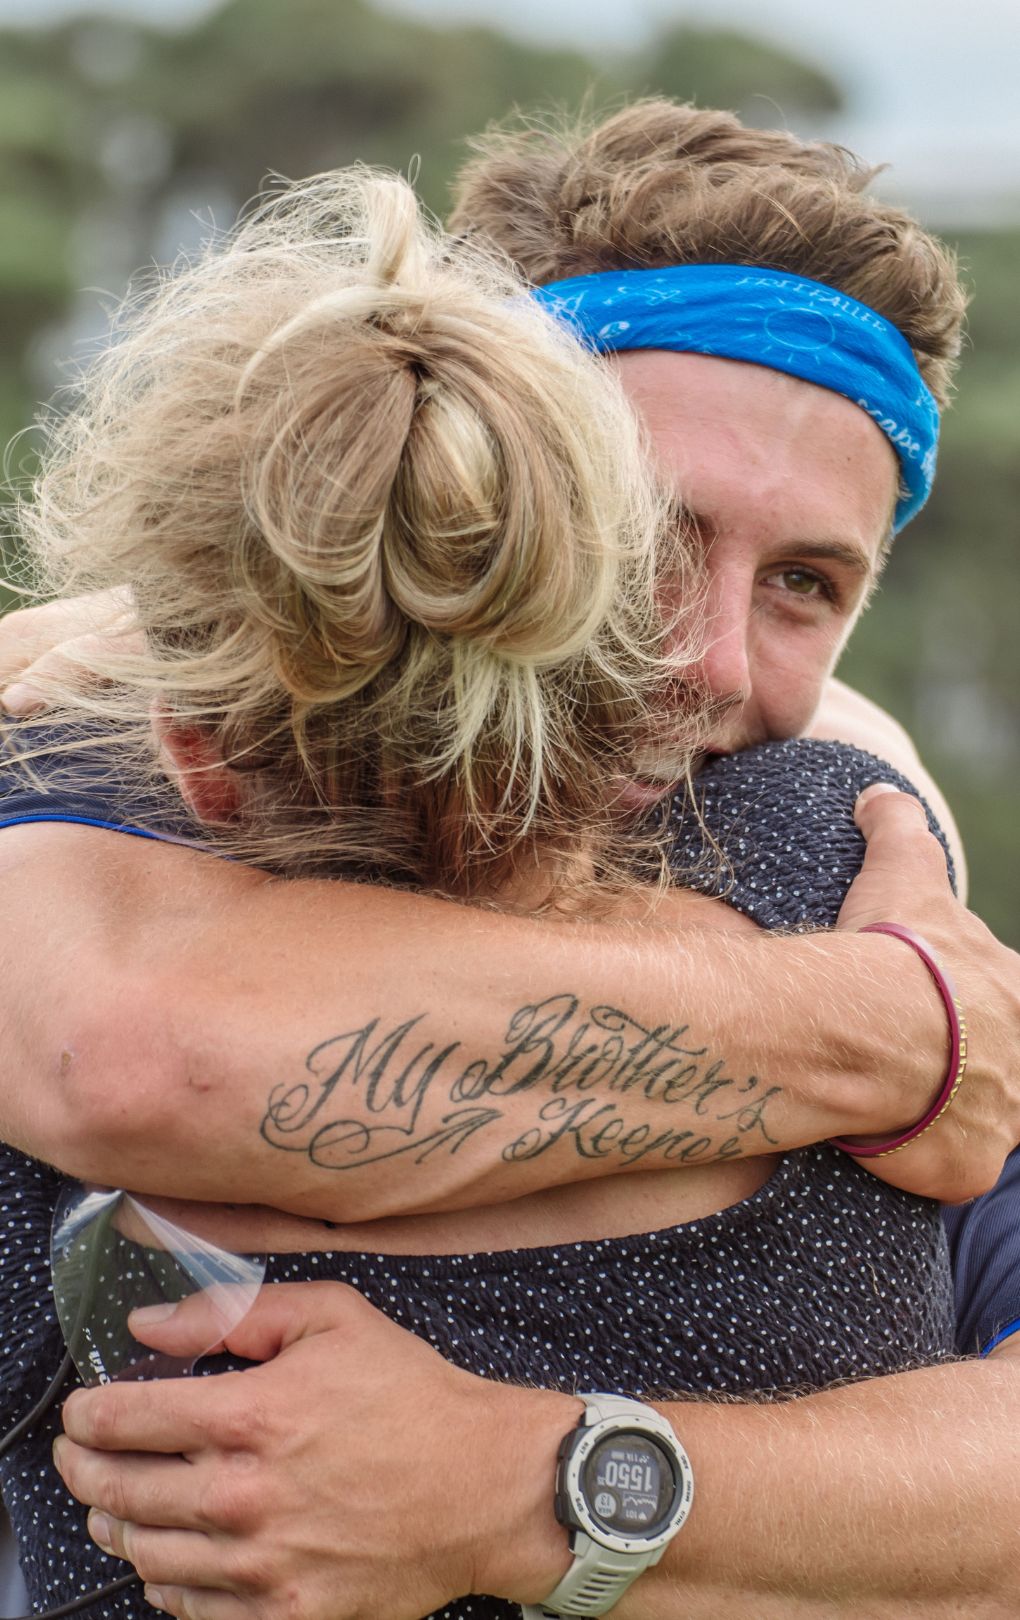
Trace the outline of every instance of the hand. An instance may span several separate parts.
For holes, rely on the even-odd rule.
[[[112,654],[135,651],[136,637],[126,629],[132,619],[131,603],[122,592],[110,591],[12,611],[0,619],[0,706],[20,718],[44,711],[49,705],[47,694],[55,684],[85,676],[98,661],[105,666]]]
[[[224,1342],[232,1352],[266,1365],[207,1378],[116,1385],[72,1394],[64,1407],[65,1434],[54,1445],[56,1463],[72,1494],[93,1508],[89,1530],[101,1547],[135,1564],[154,1607],[188,1620],[418,1620],[461,1594],[485,1590],[520,1602],[537,1601],[556,1585],[570,1562],[565,1536],[552,1517],[552,1485],[558,1441],[577,1421],[579,1403],[570,1396],[493,1384],[456,1368],[342,1284],[309,1283],[266,1287],[252,1310]],[[182,1355],[209,1339],[200,1297],[153,1325],[136,1312],[130,1326],[142,1341]]]
[[[1020,956],[996,940],[984,924],[955,899],[949,885],[943,851],[928,829],[920,801],[882,786],[869,789],[859,798],[855,817],[868,842],[867,858],[840,911],[839,927],[856,930],[871,922],[897,921],[923,935],[954,982],[965,1014],[968,1036],[968,1064],[965,1079],[947,1114],[913,1143],[891,1156],[863,1161],[878,1177],[896,1186],[949,1202],[962,1201],[984,1192],[997,1181],[1007,1154],[1020,1142]],[[941,1082],[948,1053],[944,1011],[927,970],[905,943],[888,941],[903,956],[897,974],[904,998],[926,997],[932,1017],[930,1092],[918,1098],[916,1117],[921,1117]]]

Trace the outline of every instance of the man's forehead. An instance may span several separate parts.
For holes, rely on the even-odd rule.
[[[804,429],[808,444],[814,431],[834,420],[839,423],[844,436],[857,444],[873,444],[886,451],[890,467],[898,467],[896,455],[884,433],[863,409],[842,394],[767,366],[696,353],[654,350],[630,350],[606,358],[618,369],[625,389],[652,428],[662,431],[702,426],[732,433],[735,439],[752,426],[780,436],[793,425]]]
[[[617,359],[623,385],[644,420],[660,475],[694,516],[702,535],[752,527],[816,551],[854,567],[853,551],[871,573],[886,547],[898,494],[898,461],[887,439],[862,410],[840,395],[765,367],[692,354],[632,350]]]

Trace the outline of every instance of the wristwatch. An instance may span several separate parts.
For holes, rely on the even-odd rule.
[[[565,1437],[558,1450],[555,1495],[555,1516],[568,1530],[575,1563],[542,1604],[522,1606],[522,1620],[553,1620],[560,1616],[602,1616],[610,1610],[640,1573],[659,1561],[668,1543],[687,1519],[693,1496],[693,1474],[689,1460],[668,1422],[645,1403],[614,1395],[584,1394],[585,1410],[576,1428]]]

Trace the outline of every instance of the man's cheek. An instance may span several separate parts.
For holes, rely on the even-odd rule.
[[[810,727],[821,700],[831,661],[827,650],[823,657],[804,660],[782,660],[770,671],[755,694],[760,715],[769,739],[776,740],[803,735]]]

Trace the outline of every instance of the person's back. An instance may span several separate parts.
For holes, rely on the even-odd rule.
[[[887,1187],[830,1147],[788,1153],[762,1185],[758,1160],[582,1183],[573,1196],[537,1195],[494,1207],[345,1228],[262,1211],[164,1203],[156,1207],[190,1229],[235,1249],[270,1250],[267,1282],[341,1281],[458,1366],[490,1378],[571,1392],[579,1387],[624,1389],[644,1395],[794,1393],[935,1361],[953,1353],[952,1303],[938,1208]],[[46,1237],[61,1178],[4,1148],[0,1152],[0,1212],[9,1234],[0,1254],[0,1316],[6,1346],[4,1428],[36,1401],[62,1349],[49,1306]],[[538,1142],[520,1142],[522,1151],[587,1151],[596,1162],[601,1140],[621,1134],[600,1123],[609,1097],[626,1100],[632,1086],[701,1090],[707,1105],[730,1080],[684,1047],[684,1031],[626,1031],[609,1007],[590,1010],[581,1036],[556,1053],[565,1077],[596,1048],[604,1086],[595,1095],[563,1085],[563,1108],[541,1109]],[[55,1410],[21,1442],[4,1467],[4,1488],[35,1597],[51,1603],[121,1572],[82,1533],[81,1512],[50,1471],[49,1451],[60,1418]],[[821,812],[804,829],[830,877],[823,899],[831,906],[854,868],[840,863],[852,797],[838,792],[814,799]],[[783,865],[754,859],[732,896],[763,917],[783,896]],[[562,1004],[520,1010],[516,1055],[528,1066],[570,1009]],[[883,771],[877,762],[813,743],[823,778],[870,780]],[[342,1142],[342,1087],[355,1043],[338,1035],[323,1074],[341,1079],[325,1129]],[[494,1598],[471,1597],[441,1610],[442,1620],[513,1620],[515,1606]],[[759,1100],[742,1085],[721,1109],[732,1131],[768,1129]],[[754,763],[737,785],[787,790],[796,757],[756,778]],[[145,1612],[138,1587],[111,1601],[107,1612],[134,1617]],[[291,1116],[298,1086],[282,1088],[281,1124]],[[396,1073],[373,1076],[389,1088],[413,1071],[398,1058]],[[722,780],[715,813],[726,815],[732,783]],[[630,1130],[636,1156],[647,1142],[647,1127]],[[478,1076],[460,1064],[457,1072],[476,1096]],[[758,823],[741,815],[742,848]],[[691,1148],[690,1131],[676,1132],[678,1155]],[[562,1130],[565,1109],[578,1126],[572,1141]],[[238,1364],[220,1359],[203,1365],[210,1374]],[[663,949],[678,948],[671,929],[662,928]],[[828,921],[816,898],[806,915]],[[703,901],[705,924],[722,909]]]

